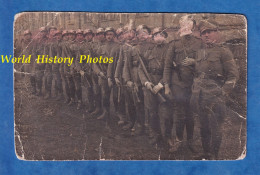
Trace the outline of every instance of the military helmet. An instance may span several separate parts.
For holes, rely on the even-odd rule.
[[[119,36],[125,32],[124,28],[121,27],[116,30],[116,35]]]
[[[58,30],[57,29],[57,27],[53,26],[51,26],[48,28],[48,32],[52,29]]]
[[[114,29],[115,28],[109,27],[108,27],[105,29],[105,33],[110,31],[114,33],[115,35],[116,33]]]
[[[201,33],[202,33],[206,30],[217,30],[217,26],[207,21],[204,20],[200,22],[198,26],[198,28],[200,32]]]
[[[68,30],[67,30],[63,30],[62,35],[63,36],[70,33],[69,32]]]
[[[92,30],[90,29],[85,29],[84,31],[84,35],[89,34],[87,33],[91,33],[93,35],[94,34]]]
[[[76,31],[74,30],[70,30],[69,29],[68,34],[76,34]]]
[[[150,35],[151,31],[150,28],[147,26],[143,24],[141,25],[139,25],[136,29],[137,33],[141,31],[146,30]]]
[[[24,36],[28,34],[32,35],[32,34],[30,30],[25,30],[23,33]]]
[[[55,34],[54,35],[54,36],[58,34],[62,34],[62,31],[60,30],[56,30]]]
[[[102,33],[106,33],[105,32],[104,28],[99,28],[96,30],[96,34]]]
[[[76,34],[82,34],[83,35],[84,34],[83,30],[79,29],[77,29]]]
[[[39,30],[39,32],[47,32],[47,31],[46,27],[40,27]]]
[[[154,36],[159,33],[165,34],[164,35],[166,39],[168,36],[167,32],[166,32],[164,28],[164,31],[162,27],[157,27],[153,29],[152,34]]]

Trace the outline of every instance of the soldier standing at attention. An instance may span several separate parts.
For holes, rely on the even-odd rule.
[[[183,141],[184,129],[186,128],[188,144],[189,149],[193,152],[196,151],[193,145],[194,119],[190,107],[189,103],[191,95],[191,88],[193,81],[194,69],[194,65],[190,65],[190,60],[193,60],[196,56],[197,52],[201,47],[201,40],[192,35],[192,31],[195,25],[195,21],[188,16],[184,16],[179,20],[180,26],[180,38],[173,41],[170,45],[167,53],[165,67],[164,71],[165,89],[165,93],[168,97],[173,98],[172,104],[173,108],[173,119],[175,124],[176,130],[176,140],[169,142],[171,146],[170,152],[176,151],[179,147],[183,145]]]
[[[226,112],[225,97],[231,92],[235,85],[238,79],[238,70],[236,65],[232,54],[230,50],[216,43],[217,41],[218,32],[217,27],[213,24],[206,21],[200,21],[199,28],[203,43],[203,48],[198,51],[197,57],[194,61],[195,65],[195,76],[192,91],[191,104],[193,109],[199,116],[201,133],[202,145],[204,153],[201,158],[208,159],[218,159],[218,155],[221,143],[222,135],[222,128],[223,122],[225,118]]]
[[[17,53],[17,58],[20,55],[24,54],[26,57],[30,55],[32,55],[33,43],[32,38],[32,34],[30,30],[25,30],[23,34],[23,36],[24,36],[20,46],[20,51],[21,52]],[[36,92],[36,83],[35,76],[33,76],[32,71],[34,63],[34,59],[32,59],[30,64],[22,64],[21,67],[26,73],[32,73],[28,76],[30,77],[30,81],[32,88],[32,94],[35,94]],[[27,75],[26,76],[27,78]]]
[[[52,66],[52,74],[53,80],[52,78],[52,83],[54,86],[54,93],[55,95],[57,100],[60,100],[62,97],[62,92],[63,94],[62,87],[62,82],[61,78],[60,67],[63,66],[62,64],[58,63],[53,63]],[[54,37],[55,41],[51,44],[50,48],[50,52],[49,56],[52,57],[58,56],[57,57],[57,58],[61,57],[62,53],[62,32],[59,30],[57,30],[53,37]]]
[[[86,112],[91,113],[95,110],[94,105],[94,101],[95,101],[94,97],[93,82],[93,75],[92,64],[90,63],[82,63],[82,71],[80,71],[82,78],[82,86],[86,88],[87,98],[86,100],[87,104],[86,103],[87,107]],[[94,56],[93,46],[93,40],[94,34],[92,30],[88,29],[86,29],[85,31],[84,29],[85,45],[85,49],[84,55],[88,55],[89,54],[91,58],[92,57]]]
[[[52,78],[52,63],[47,63],[45,66],[45,68],[43,80],[45,87],[45,94],[44,99],[47,99],[51,97]],[[46,57],[50,55],[50,49],[51,45],[55,42],[54,35],[57,29],[56,27],[52,26],[51,26],[48,31],[48,38],[47,43],[44,49],[44,54]]]
[[[166,39],[168,35],[161,27],[158,27],[153,29],[152,36],[153,34],[154,45],[149,56],[143,59],[144,67],[140,64],[139,69],[139,75],[141,82],[146,88],[144,91],[144,104],[147,109],[147,113],[148,117],[146,122],[146,126],[148,126],[150,133],[152,137],[150,141],[152,145],[153,144],[158,142],[162,132],[163,139],[168,140],[165,138],[171,138],[168,136],[171,132],[170,127],[164,127],[167,125],[171,125],[172,123],[170,116],[170,110],[169,103],[166,101],[163,102],[158,100],[158,93],[164,88],[163,77],[164,65],[166,54],[168,47],[166,43]],[[160,121],[161,123],[161,131],[160,128]]]
[[[102,111],[101,106],[101,91],[99,83],[98,84],[99,79],[99,75],[95,74],[97,73],[95,71],[92,75],[93,89],[94,93],[94,97],[95,101],[94,100],[95,105],[95,109],[91,114],[91,115],[96,117],[96,116],[101,114]],[[93,39],[97,40],[93,43],[93,57],[100,57],[97,54],[99,48],[103,45],[104,45],[105,41],[105,34],[104,36],[105,31],[104,28],[98,28],[96,32],[95,38]],[[95,64],[92,64],[92,69],[94,65]]]
[[[139,25],[136,30],[137,34],[138,42],[138,44],[134,46],[130,45],[126,45],[128,46],[125,53],[125,60],[123,72],[123,76],[125,83],[126,81],[127,86],[131,92],[129,93],[133,95],[133,100],[134,104],[135,112],[134,126],[132,126],[132,134],[143,134],[145,130],[145,124],[144,126],[145,121],[144,106],[144,95],[142,89],[142,85],[139,78],[138,72],[138,68],[140,61],[140,56],[142,60],[143,59],[146,58],[149,54],[151,50],[151,43],[147,42],[150,37],[150,32],[151,32],[150,28],[145,25]]]
[[[70,96],[68,82],[66,80],[66,75],[67,77],[65,69],[69,69],[68,68],[67,64],[63,63],[61,63],[60,68],[60,73],[62,82],[63,94],[65,100],[64,102],[65,104],[70,102]],[[62,53],[61,52],[61,57],[65,58],[66,57],[69,55],[68,52],[68,47],[69,35],[68,30],[64,30],[62,33],[61,51]]]
[[[47,39],[48,41],[47,34],[47,30],[45,27],[41,27],[39,30],[38,39],[34,42],[32,54],[32,59],[35,59],[37,62],[38,56],[39,55],[44,55],[44,49],[47,44]],[[42,85],[45,68],[45,64],[40,62],[34,64],[33,71],[35,76],[37,89],[36,90],[38,89],[38,91],[36,95],[41,96],[42,94]]]
[[[110,109],[110,105],[109,101],[110,97],[110,92],[109,88],[111,88],[113,83],[112,81],[113,81],[111,76],[112,72],[112,66],[110,70],[108,70],[108,68],[110,63],[96,63],[92,66],[94,71],[99,77],[99,84],[101,88],[102,109],[102,114],[96,119],[109,119]],[[111,52],[115,47],[119,48],[119,46],[115,41],[114,43],[115,31],[112,27],[107,27],[105,30],[105,34],[106,42],[98,48],[97,52],[96,53],[97,57],[103,56],[101,57],[106,58],[104,57],[110,58],[111,56]]]
[[[76,104],[77,102],[77,108],[78,110],[81,109],[82,105],[82,93],[81,80],[81,76],[80,72],[82,64],[80,62],[79,64],[80,55],[85,53],[85,44],[83,30],[79,29],[76,32],[76,42],[72,43],[70,47],[70,51],[72,56],[75,60],[73,62],[71,66],[71,73],[74,84],[75,90],[75,94],[77,99]]]
[[[125,77],[126,73],[125,71],[124,73],[124,69],[126,62],[127,58],[129,59],[127,60],[132,60],[133,54],[133,49],[136,44],[137,46],[137,42],[135,42],[136,32],[133,25],[129,26],[125,26],[123,30],[121,35],[124,35],[125,41],[122,45],[120,51],[119,58],[117,62],[116,68],[114,76],[115,77],[115,81],[118,87],[121,87],[121,91],[123,90],[125,101],[126,111],[127,115],[127,119],[120,119],[118,124],[125,124],[125,126],[123,126],[124,131],[125,130],[131,129],[134,125],[136,118],[136,110],[134,102],[134,99],[138,98],[133,93],[138,94],[134,92],[134,89],[127,87],[126,89],[125,86],[127,77]],[[123,96],[121,96],[120,99],[123,100]]]

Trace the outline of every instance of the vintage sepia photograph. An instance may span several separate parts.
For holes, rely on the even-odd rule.
[[[18,159],[34,161],[53,160],[59,161],[66,160],[241,160],[246,157],[247,125],[247,21],[244,15],[237,14],[191,13],[107,13],[85,12],[24,12],[16,14],[14,21],[14,51],[13,58],[8,56],[2,57],[2,61],[14,61],[14,129],[15,151]]]

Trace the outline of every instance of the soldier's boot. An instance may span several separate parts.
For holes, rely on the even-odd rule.
[[[90,113],[91,115],[92,111],[93,113],[95,109],[94,106],[93,102],[89,102],[88,105],[88,106],[86,110],[86,112]]]
[[[176,141],[175,139],[173,146],[170,147],[169,152],[172,153],[178,151],[180,148],[180,146],[181,148],[183,143],[180,139],[179,141],[176,137]]]
[[[32,88],[32,94],[35,95],[36,93],[36,87],[34,85]]]
[[[75,102],[74,98],[71,98],[70,102],[67,104],[70,106],[72,106]]]
[[[149,141],[150,144],[153,145],[158,143],[160,138],[159,134],[154,134],[153,136]]]
[[[118,119],[119,117],[118,125],[120,126],[125,124],[126,120],[125,116],[123,114],[119,113],[117,113]]]
[[[65,99],[64,104],[68,104],[70,102],[70,98],[66,98],[66,101]]]
[[[50,92],[46,92],[45,97],[44,95],[44,99],[49,99],[50,97]]]
[[[129,121],[128,122],[128,123],[122,127],[123,130],[127,130],[132,129],[134,125],[133,122]]]
[[[101,111],[100,107],[96,107],[96,109],[90,114],[93,116],[95,116],[101,113]]]
[[[190,152],[197,153],[198,152],[196,148],[195,147],[193,139],[189,139],[187,142],[188,148],[192,151]]]
[[[136,122],[132,129],[131,128],[131,133],[132,137],[134,135],[143,135],[145,133],[145,129],[144,126],[143,126],[140,124]]]
[[[81,109],[82,105],[81,99],[80,101],[79,99],[77,106],[77,110]]]
[[[41,96],[42,95],[42,91],[40,89],[36,94],[37,96]]]
[[[101,115],[96,119],[101,120],[108,118],[107,117],[108,113],[106,109],[104,109]]]

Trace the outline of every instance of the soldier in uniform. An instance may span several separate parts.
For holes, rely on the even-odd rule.
[[[52,64],[49,63],[45,65],[45,68],[43,80],[45,87],[45,94],[44,99],[47,99],[51,97],[52,78]],[[44,54],[47,58],[47,55],[50,55],[50,49],[53,43],[55,42],[54,35],[57,29],[56,27],[52,26],[51,26],[48,31],[48,38],[47,43],[44,48]]]
[[[180,38],[173,41],[170,45],[167,53],[165,67],[164,72],[165,90],[165,94],[171,99],[173,98],[172,104],[173,106],[173,119],[175,124],[176,130],[176,140],[170,140],[169,144],[173,147],[169,150],[172,152],[176,151],[182,144],[183,138],[184,129],[186,128],[187,135],[188,145],[191,151],[195,152],[196,151],[193,145],[194,120],[189,104],[191,93],[191,88],[193,81],[194,67],[193,65],[185,64],[183,63],[189,62],[190,58],[195,58],[197,50],[201,48],[201,40],[198,38],[192,35],[192,31],[195,25],[195,23],[190,16],[185,16],[180,19],[180,28],[179,32],[180,34]]]
[[[138,73],[138,69],[140,56],[142,60],[143,59],[147,57],[147,52],[148,54],[151,49],[151,45],[147,40],[149,39],[150,35],[150,28],[149,28],[145,25],[139,25],[136,30],[137,34],[138,42],[137,44],[132,43],[132,45],[127,42],[125,47],[124,52],[125,61],[123,71],[123,78],[126,83],[127,87],[128,87],[129,93],[133,95],[132,98],[133,99],[129,98],[128,103],[128,111],[133,113],[129,115],[132,117],[132,124],[131,128],[132,134],[143,134],[145,130],[144,121],[145,120],[144,113],[144,95],[142,89],[142,85],[139,78]],[[134,42],[134,37],[132,37],[133,33],[132,34],[133,30],[131,30],[129,34],[129,36]],[[133,102],[133,103],[129,101],[130,100],[134,101]],[[131,106],[129,105],[134,105],[135,106]]]
[[[226,113],[225,103],[225,99],[234,87],[238,79],[238,70],[236,65],[232,54],[230,50],[218,44],[216,39],[218,35],[217,27],[213,24],[207,21],[200,21],[199,28],[203,43],[203,48],[198,51],[196,59],[194,60],[195,64],[195,76],[192,91],[191,104],[194,111],[199,115],[200,123],[202,145],[204,152],[201,158],[210,159],[218,159],[218,154],[221,143],[222,135],[222,128],[223,122],[225,118]]]
[[[33,43],[32,40],[32,34],[30,30],[25,30],[23,33],[23,39],[16,51],[18,52],[14,54],[18,57],[23,54],[27,57],[32,54]],[[24,64],[24,63],[18,68],[24,71],[24,72],[29,73],[30,73],[29,78],[30,76],[30,81],[32,88],[32,94],[35,94],[36,92],[36,83],[35,76],[33,76],[32,71],[33,66],[34,62],[34,60],[32,59],[30,64]],[[27,78],[27,73],[26,75]]]
[[[116,32],[114,30],[114,35],[116,35],[116,37],[114,37],[113,45],[114,45],[109,56],[114,58],[112,63],[109,63],[107,72],[108,82],[109,87],[111,90],[112,95],[113,97],[113,101],[115,109],[115,112],[119,120],[118,123],[120,125],[124,124],[125,120],[125,107],[124,90],[123,86],[119,85],[121,84],[116,83],[115,77],[114,77],[118,61],[120,57],[122,45],[124,42],[123,28],[119,28]],[[114,44],[116,39],[117,43],[116,41],[117,44]]]
[[[152,33],[154,42],[154,46],[153,46],[150,54],[142,60],[144,64],[139,64],[139,75],[142,85],[146,87],[144,90],[144,103],[146,110],[147,119],[145,124],[149,128],[150,134],[152,137],[150,141],[152,144],[157,142],[161,134],[160,127],[160,120],[162,123],[162,134],[164,139],[168,138],[170,137],[166,135],[170,132],[165,129],[165,125],[171,123],[169,116],[170,112],[169,111],[169,105],[165,98],[159,99],[158,93],[162,90],[164,86],[163,79],[163,75],[165,58],[168,46],[166,43],[166,39],[168,35],[161,27],[156,27]]]
[[[63,91],[62,90],[62,82],[60,70],[60,67],[63,66],[62,64],[58,63],[53,63],[52,66],[52,75],[53,79],[52,80],[52,84],[54,84],[54,88],[55,92],[54,93],[56,96],[57,100],[61,99]],[[50,49],[50,57],[56,57],[54,56],[61,57],[62,53],[62,32],[59,30],[57,30],[53,37],[56,40],[51,44]]]
[[[94,97],[95,101],[94,102],[95,106],[95,110],[91,113],[92,116],[96,116],[101,114],[102,111],[101,106],[101,91],[100,86],[98,82],[99,78],[99,76],[95,71],[92,75],[92,81],[93,85]],[[96,31],[95,40],[96,40],[93,44],[93,57],[98,57],[97,53],[99,48],[104,45],[105,41],[105,32],[104,28],[98,28]],[[94,69],[94,64],[92,64],[92,69]]]
[[[48,41],[47,34],[47,30],[45,27],[41,27],[39,30],[39,34],[38,35],[39,37],[35,42],[33,46],[33,52],[32,50],[33,56],[32,54],[32,59],[38,59],[38,55],[42,55],[46,54],[44,52],[45,47],[47,44],[47,39]],[[35,63],[33,67],[33,71],[35,76],[36,81],[36,85],[38,89],[37,95],[42,95],[42,85],[44,73],[45,68],[45,64],[40,62],[39,63]]]
[[[72,105],[75,101],[75,85],[73,79],[73,65],[69,66],[64,65],[64,72],[68,86],[68,92],[69,96],[68,101],[65,101],[69,104],[67,105]],[[65,42],[64,44],[64,48],[62,49],[63,53],[62,55],[65,56],[69,57],[73,57],[74,55],[74,59],[75,59],[75,55],[72,54],[71,47],[71,46],[75,44],[76,40],[75,41],[76,35],[76,31],[72,30],[69,30],[68,33],[68,42]]]
[[[108,68],[110,64],[110,66],[113,64],[109,63],[97,63],[93,65],[93,69],[96,75],[100,76],[99,77],[98,81],[101,88],[102,109],[102,114],[96,119],[109,119],[110,111],[110,105],[109,101],[110,97],[110,88],[112,87],[113,83],[114,80],[112,79],[113,71],[111,66],[109,70]],[[115,31],[112,27],[107,27],[105,30],[105,34],[106,42],[97,49],[96,55],[97,57],[101,57],[101,55],[104,59],[105,57],[109,58],[113,57],[112,54],[112,50],[116,48],[118,50],[113,51],[114,56],[116,56],[118,51],[119,46],[115,41],[114,43]]]
[[[75,59],[71,66],[70,72],[72,76],[74,84],[75,90],[75,94],[77,99],[76,104],[77,102],[77,109],[79,110],[82,106],[82,93],[81,80],[81,76],[80,72],[81,68],[81,63],[79,63],[80,56],[81,54],[83,55],[85,51],[85,46],[84,35],[83,30],[79,29],[76,32],[76,42],[70,45],[70,49],[71,55]]]
[[[92,64],[90,63],[83,63],[82,68],[80,72],[82,76],[82,84],[85,89],[86,87],[86,92],[87,96],[86,100],[87,106],[86,112],[91,113],[94,111],[94,99],[93,80],[93,75]],[[88,51],[83,54],[93,56],[93,39],[94,35],[93,31],[89,29],[85,29],[84,31],[85,41],[85,49],[83,50]]]

